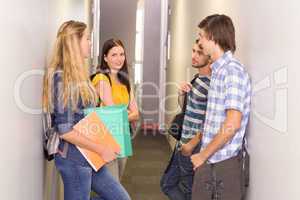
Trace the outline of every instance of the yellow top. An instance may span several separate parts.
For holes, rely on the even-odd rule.
[[[117,82],[112,78],[111,79],[112,95],[112,99],[115,105],[116,104],[124,104],[128,105],[129,103],[129,94],[125,85]],[[99,82],[100,81],[104,81],[110,84],[109,80],[106,75],[99,73],[93,78],[92,83],[95,87]]]

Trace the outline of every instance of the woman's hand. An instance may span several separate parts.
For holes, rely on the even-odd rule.
[[[129,122],[130,122],[138,121],[139,119],[139,112],[137,103],[133,94],[133,92],[131,92],[130,96],[131,94],[130,100],[131,100],[128,106],[128,111],[127,109],[128,114],[128,118]]]
[[[109,162],[116,159],[118,154],[117,152],[116,152],[112,149],[108,147],[100,147],[100,145],[98,146],[101,148],[98,148],[98,155],[100,155],[105,162]]]

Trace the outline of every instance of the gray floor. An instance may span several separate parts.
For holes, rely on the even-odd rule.
[[[125,173],[122,179],[122,183],[129,193],[132,199],[133,200],[167,200],[167,198],[161,191],[159,185],[160,180],[161,176],[165,169],[169,159],[170,153],[170,148],[165,136],[148,131],[149,132],[142,132],[136,136],[136,137],[133,141],[133,147],[134,155],[128,159],[126,168]]]

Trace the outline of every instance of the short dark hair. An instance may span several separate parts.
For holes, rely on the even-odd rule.
[[[231,18],[225,15],[214,14],[214,15],[207,16],[207,17],[200,22],[198,26],[199,28],[204,30],[208,39],[212,40],[218,44],[224,51],[231,51],[234,53],[236,49],[235,36],[235,29],[232,21]]]

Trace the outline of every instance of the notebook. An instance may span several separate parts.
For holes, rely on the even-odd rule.
[[[116,153],[120,153],[121,149],[119,144],[118,144],[104,124],[101,120],[97,115],[96,112],[92,112],[77,123],[73,128],[80,133],[89,139],[95,142],[96,143],[102,144],[113,149]],[[98,171],[106,162],[96,153],[83,148],[77,146],[77,147],[82,154],[95,171]]]
[[[129,126],[127,107],[126,105],[116,105],[112,106],[105,106],[93,108],[90,108],[84,109],[85,116],[93,112],[96,112],[98,116],[102,121],[108,129],[121,148],[121,151],[118,157],[121,158],[132,156],[133,153],[132,148],[131,138]]]

